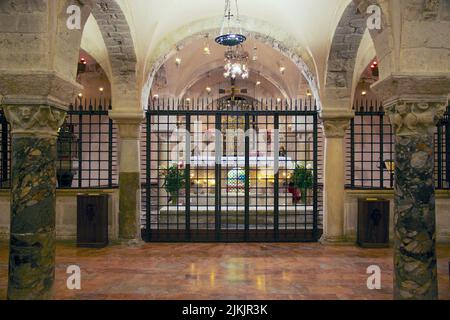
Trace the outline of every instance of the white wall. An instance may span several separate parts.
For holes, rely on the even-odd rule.
[[[108,218],[109,222],[109,240],[112,241],[118,240],[118,227],[119,205],[119,193],[117,189],[111,190],[57,190],[56,209],[56,231],[58,240],[75,240],[77,232],[77,194],[97,194],[101,193],[110,195],[109,210],[109,214]],[[10,219],[10,200],[9,191],[0,191],[0,239],[8,239]]]

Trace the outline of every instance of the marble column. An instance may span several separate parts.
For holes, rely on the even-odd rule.
[[[395,211],[394,215],[395,231],[394,276],[394,297],[399,300],[411,299],[426,300],[438,298],[438,291],[436,257],[436,233],[434,171],[434,136],[437,121],[445,114],[446,103],[442,101],[438,102],[412,101],[398,99],[386,105],[385,109],[395,130]]]
[[[12,129],[12,173],[10,243],[8,288],[7,297],[14,300],[45,299],[51,299],[55,272],[55,208],[56,166],[57,152],[56,147],[57,131],[64,121],[65,117],[65,111],[49,105],[6,105],[2,106]]]
[[[141,238],[140,231],[141,197],[140,166],[140,153],[141,127],[144,117],[143,113],[133,114],[127,114],[111,113],[110,117],[116,121],[119,129],[119,237],[123,240],[135,240]]]
[[[345,243],[344,224],[345,200],[345,134],[350,124],[350,120],[354,115],[351,111],[331,111],[323,112],[321,116],[323,124],[325,139],[324,181],[324,231],[321,242],[325,244],[334,244]]]

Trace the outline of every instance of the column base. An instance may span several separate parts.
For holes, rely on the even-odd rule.
[[[118,243],[121,245],[131,247],[138,247],[142,246],[146,244],[146,242],[141,239],[132,239],[126,240],[128,239],[123,239],[118,241]]]
[[[319,243],[323,245],[332,246],[352,246],[356,244],[343,236],[328,236],[324,235],[319,239]]]

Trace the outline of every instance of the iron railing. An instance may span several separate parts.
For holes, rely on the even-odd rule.
[[[78,99],[75,103],[71,104],[67,113],[67,118],[60,130],[57,142],[57,172],[58,188],[62,189],[101,188],[112,188],[118,185],[117,165],[118,161],[117,148],[117,127],[108,116],[108,112],[111,108],[110,103],[103,99],[97,100]],[[10,189],[11,140],[9,126],[2,112],[0,112],[0,135],[1,139],[0,152],[0,187],[4,189]]]
[[[58,152],[59,157],[58,162],[58,168],[65,169],[65,163],[69,163],[70,169],[73,175],[73,180],[71,185],[63,188],[111,188],[118,186],[118,151],[117,142],[118,138],[117,127],[109,117],[108,113],[111,108],[111,103],[101,98],[100,100],[79,100],[70,106],[68,113],[66,122],[63,127],[73,139],[72,143],[67,143],[67,139],[61,134],[64,130],[61,130],[58,145],[60,149],[62,145],[67,144],[70,158],[66,160],[64,152]],[[59,182],[59,188],[63,187]]]
[[[394,147],[394,137],[392,127],[388,118],[385,114],[381,103],[375,101],[358,101],[355,105],[355,118],[351,121],[351,125],[346,137],[346,162],[347,188],[354,189],[367,189],[371,190],[384,189],[392,189],[394,185],[394,156],[395,152]],[[437,189],[449,189],[449,181],[450,169],[449,171],[450,151],[449,112],[447,112],[443,121],[438,124],[435,136],[435,180]]]
[[[150,241],[317,241],[322,231],[322,137],[316,104],[298,100],[286,101],[268,99],[261,101],[240,100],[236,102],[205,100],[190,101],[156,100],[149,106],[143,131],[145,138],[142,145],[142,172],[147,173],[142,178],[144,211],[142,216],[143,238]],[[311,186],[300,195],[295,195],[289,184],[294,173],[293,169],[298,162],[309,166],[299,173],[305,180],[310,179]],[[265,144],[270,140],[273,156],[254,148],[254,142]],[[271,174],[268,162],[274,162],[279,160],[280,170]],[[188,151],[178,158],[172,153],[177,147]],[[272,130],[279,130],[279,140],[275,139]],[[239,130],[244,135],[238,136],[229,137]],[[199,138],[203,142],[202,147],[197,149]],[[258,139],[251,138],[253,133],[259,134]],[[169,183],[175,186],[170,194]],[[178,188],[176,181],[180,181]]]
[[[11,148],[10,127],[5,116],[3,110],[0,109],[0,137],[1,141],[0,146],[0,189],[6,189],[10,188],[10,166]]]

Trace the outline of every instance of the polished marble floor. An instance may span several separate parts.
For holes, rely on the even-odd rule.
[[[57,246],[57,263],[55,291],[56,299],[237,299],[296,299],[392,299],[392,249],[363,249],[351,246],[327,247],[316,244],[145,244],[133,246],[119,245],[97,250],[91,249],[78,249],[73,244],[62,243]],[[439,247],[439,290],[441,299],[450,299],[448,262],[450,258],[450,246]],[[7,244],[0,241],[0,299],[6,298],[7,270]],[[367,278],[366,269],[371,265],[378,265],[382,271],[382,289],[370,291],[367,287]],[[67,289],[66,282],[68,276],[65,271],[69,265],[78,265],[81,269],[81,290],[72,291]]]

